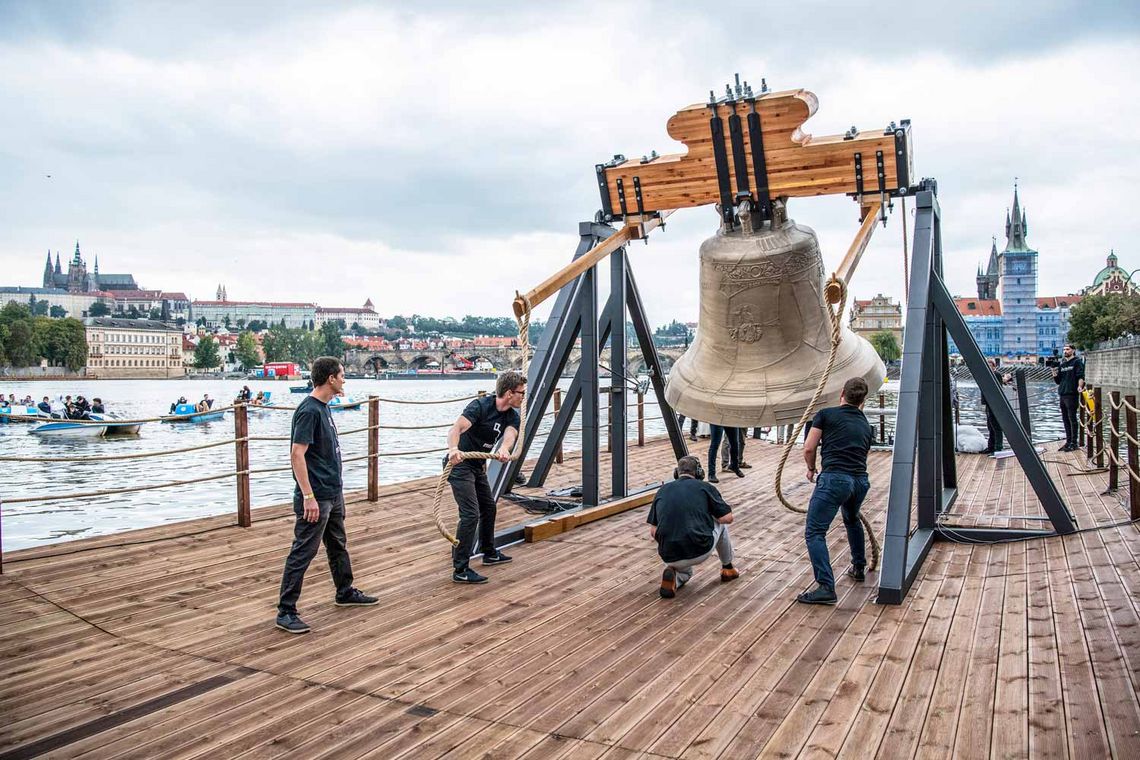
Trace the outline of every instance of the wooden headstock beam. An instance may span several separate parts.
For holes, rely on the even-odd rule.
[[[880,194],[875,153],[882,151],[885,192],[890,194],[913,183],[909,122],[905,121],[893,130],[881,128],[856,134],[813,137],[802,130],[802,125],[818,110],[817,96],[803,89],[761,94],[753,100],[760,119],[767,176],[768,195],[772,198],[858,193],[856,153],[861,155],[863,178],[861,202],[865,205]],[[643,213],[718,203],[720,198],[710,125],[712,107],[708,104],[695,104],[678,111],[667,123],[667,134],[687,146],[687,153],[658,156],[642,164],[640,158],[598,167],[604,210],[616,218],[639,212],[633,198],[635,184],[640,188]],[[751,144],[746,120],[754,105],[746,99],[731,103],[719,102],[716,109],[722,120],[729,167],[737,166],[729,132],[729,117],[733,110],[741,116],[745,148]],[[748,186],[755,195],[758,183],[750,155],[747,162]],[[619,180],[624,192],[626,212],[622,213]],[[734,193],[739,184],[733,174],[732,185]]]

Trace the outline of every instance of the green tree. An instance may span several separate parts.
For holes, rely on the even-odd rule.
[[[20,367],[31,366],[37,362],[38,354],[32,321],[30,318],[15,321],[8,325],[8,337],[5,347],[11,366]]]
[[[199,369],[213,369],[217,367],[221,364],[221,360],[218,343],[212,336],[206,334],[195,348],[193,366]]]
[[[59,319],[63,318],[67,316],[67,311],[63,307],[56,305],[50,306],[49,314],[50,318]]]
[[[141,314],[136,305],[131,305],[126,312],[126,317],[132,319],[137,319],[141,317]]]
[[[290,360],[290,355],[292,351],[289,330],[281,325],[274,325],[268,329],[267,333],[263,336],[262,347],[266,362],[278,362]]]
[[[331,356],[339,358],[343,357],[345,348],[345,344],[340,334],[340,329],[336,323],[332,322],[327,322],[321,326],[318,334],[320,351],[322,355]]]
[[[247,329],[254,332],[260,332],[268,329],[268,325],[264,320],[250,320],[246,326]]]
[[[388,328],[396,330],[406,330],[408,326],[406,318],[400,315],[396,315],[386,321]]]
[[[88,308],[88,315],[92,317],[104,317],[110,314],[111,310],[108,304],[102,300],[97,300]]]
[[[227,329],[227,330],[231,328],[231,319],[229,313],[224,316],[223,324]]]
[[[65,319],[37,318],[34,323],[35,342],[40,358],[46,359],[52,366],[63,366],[74,371],[86,366],[88,355],[85,328],[79,320]]]
[[[150,309],[149,314],[149,318],[153,320],[159,320],[163,319],[163,309],[156,307]]]
[[[895,335],[889,331],[884,330],[873,333],[868,340],[885,363],[896,361],[901,357],[901,349]]]
[[[1140,333],[1140,296],[1120,294],[1087,296],[1070,310],[1068,340],[1080,349],[1092,349],[1099,342],[1134,334]]]
[[[248,331],[240,333],[237,340],[235,353],[236,359],[244,371],[248,371],[261,363],[256,341],[252,333]]]

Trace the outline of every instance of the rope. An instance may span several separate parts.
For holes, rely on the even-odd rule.
[[[246,440],[248,438],[237,438],[185,448],[144,453],[86,457],[34,457],[0,456],[0,461],[19,462],[95,462],[147,458],[182,453],[228,445]]]
[[[455,466],[449,456],[439,477],[434,494],[432,511],[435,524],[441,535],[453,545],[458,545],[458,539],[447,529],[440,512],[443,491],[449,477]],[[524,306],[522,315],[517,317],[518,327],[518,339],[522,352],[523,359],[522,376],[526,378],[530,361],[529,340],[529,328],[532,306],[528,297],[517,294],[516,302],[520,298]],[[520,421],[517,435],[507,461],[515,461],[521,456],[525,434],[527,398],[525,395],[520,410]],[[487,460],[498,457],[491,452],[457,452],[461,461],[472,460]],[[472,396],[461,400],[478,397]]]
[[[25,497],[4,500],[4,504],[12,504],[42,501],[52,501],[110,495],[200,483],[232,477],[236,475],[251,474],[247,470],[197,478],[154,485],[148,485],[86,492]]]
[[[396,404],[421,405],[444,404],[470,400],[480,397],[481,394],[474,394],[472,395],[449,399],[419,401],[415,400],[406,400],[392,399],[381,397],[376,397],[382,402]]]
[[[820,398],[834,366],[841,337],[841,320],[846,298],[846,285],[833,275],[829,284],[838,284],[840,295],[837,307],[826,301],[831,324],[831,344],[828,361],[813,396],[796,424],[783,449],[775,474],[775,492],[781,504],[790,511],[800,514],[806,514],[807,510],[792,504],[784,497],[781,484],[783,471],[790,453],[806,422],[813,412]],[[867,571],[874,571],[878,565],[880,554],[880,548],[876,537],[866,516],[860,513],[859,518],[863,525],[871,546],[871,560]]]

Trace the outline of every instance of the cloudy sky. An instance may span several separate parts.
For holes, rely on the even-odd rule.
[[[876,2],[738,2],[416,3],[298,3],[0,1],[0,284],[39,285],[48,248],[67,258],[77,239],[105,272],[132,272],[144,285],[212,299],[217,283],[226,283],[230,299],[316,301],[324,305],[357,305],[370,297],[382,314],[507,315],[514,290],[527,290],[570,259],[577,242],[577,221],[591,218],[599,204],[592,166],[612,155],[680,151],[665,133],[666,119],[739,73],[776,89],[803,87],[818,94],[820,109],[804,129],[820,136],[912,118],[917,174],[939,179],[948,274],[953,291],[967,295],[995,234],[1003,246],[1004,220],[1017,176],[1030,224],[1030,243],[1040,251],[1040,294],[1072,293],[1089,282],[1113,247],[1126,268],[1140,267],[1134,196],[1140,171],[1140,105],[1134,81],[1140,66],[1140,4],[1052,0],[954,3],[951,11]],[[717,228],[714,210],[681,211],[648,245],[633,246],[631,259],[654,323],[697,317],[697,246]],[[902,295],[900,207],[877,234],[852,285],[855,296]],[[856,208],[846,197],[793,200],[790,215],[818,231],[828,265],[838,263],[857,227]]]

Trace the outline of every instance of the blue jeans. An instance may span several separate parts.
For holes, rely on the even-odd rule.
[[[859,509],[869,489],[869,480],[867,474],[856,475],[839,472],[821,472],[816,479],[816,485],[810,501],[806,518],[805,538],[816,581],[819,585],[833,590],[835,584],[827,544],[827,533],[837,512],[841,510],[850,546],[852,564],[860,568],[866,564],[863,528],[859,519]]]

